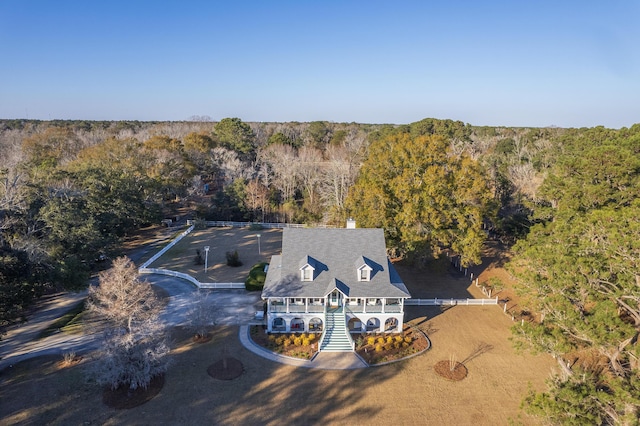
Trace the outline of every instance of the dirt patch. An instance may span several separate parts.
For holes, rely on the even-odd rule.
[[[116,389],[111,389],[109,386],[104,388],[102,396],[103,403],[109,407],[117,409],[130,409],[146,403],[155,397],[162,390],[165,380],[164,375],[158,375],[152,379],[147,387],[145,388],[130,389],[126,387],[120,387]]]
[[[244,367],[241,361],[237,359],[232,357],[228,357],[218,361],[207,368],[207,373],[212,377],[219,380],[232,380],[238,378],[244,371]]]
[[[447,360],[442,360],[435,364],[434,369],[437,374],[442,377],[448,380],[453,381],[459,381],[463,379],[467,376],[468,370],[462,363],[458,362],[453,362],[453,369],[452,366],[452,362]]]

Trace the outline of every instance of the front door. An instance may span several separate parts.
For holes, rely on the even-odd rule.
[[[341,306],[342,304],[342,295],[339,291],[335,290],[329,295],[329,305],[333,307]]]

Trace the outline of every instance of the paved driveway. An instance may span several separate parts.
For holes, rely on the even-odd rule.
[[[263,309],[263,303],[260,297],[260,292],[249,292],[245,290],[218,290],[196,289],[192,284],[184,280],[168,276],[151,274],[143,277],[152,284],[161,287],[169,293],[170,297],[169,303],[162,315],[162,320],[171,325],[189,325],[189,314],[198,300],[203,299],[211,314],[211,325],[246,325],[253,319],[256,311]]]
[[[13,327],[0,342],[0,369],[25,359],[47,354],[63,354],[67,352],[83,353],[99,347],[100,339],[96,334],[87,334],[75,335],[64,333],[58,333],[44,339],[36,339],[38,333],[78,302],[86,298],[86,292],[61,294],[51,298],[32,314],[26,323]],[[206,296],[205,301],[211,312],[211,325],[247,325],[253,318],[256,311],[262,309],[263,304],[259,292],[248,292],[244,290],[199,290]],[[199,296],[198,291],[191,283],[174,277],[150,274],[143,277],[152,284],[161,287],[168,292],[170,299],[161,317],[167,326],[189,325],[189,314]]]

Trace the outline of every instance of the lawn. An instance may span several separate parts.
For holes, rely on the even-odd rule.
[[[393,364],[356,370],[317,370],[278,364],[258,356],[247,350],[239,343],[237,326],[216,326],[209,342],[197,343],[192,340],[192,332],[177,328],[172,330],[173,363],[166,375],[164,388],[156,397],[144,405],[128,410],[115,410],[103,405],[101,389],[84,375],[85,367],[92,362],[91,356],[85,355],[81,363],[65,367],[60,364],[61,356],[31,359],[0,372],[0,424],[215,424],[226,425],[249,424],[401,424],[414,425],[470,424],[481,425],[507,424],[512,420],[526,424],[540,424],[519,410],[520,403],[529,386],[541,391],[555,363],[550,357],[515,353],[509,340],[512,321],[498,306],[457,306],[445,309],[413,306],[406,308],[406,321],[427,333],[432,343],[431,349],[421,355]],[[412,293],[421,296],[457,297],[467,294],[471,296],[480,291],[469,280],[444,262],[435,262],[423,269],[400,263],[398,270]],[[244,373],[235,380],[217,380],[208,375],[207,369],[224,356],[231,356],[243,362]],[[459,382],[448,381],[433,370],[438,362],[451,359],[464,364],[468,370],[468,376]],[[193,249],[204,244],[223,248],[218,229],[213,237],[206,233],[195,234],[191,243],[181,249],[186,269]],[[499,271],[499,257],[493,256],[477,270],[485,279]],[[248,231],[241,242],[258,251]]]
[[[443,312],[435,311],[416,316],[412,323],[431,333],[432,349],[417,357],[391,365],[344,371],[312,370],[273,363],[248,351],[239,343],[236,326],[216,327],[211,342],[193,343],[190,332],[174,331],[173,365],[167,373],[165,385],[159,395],[146,404],[129,410],[116,410],[106,407],[101,400],[101,389],[85,378],[82,368],[91,361],[86,357],[82,364],[60,369],[55,358],[30,360],[0,374],[0,424],[219,424],[223,425],[254,424],[350,423],[355,424],[506,424],[520,414],[519,405],[529,383],[539,390],[553,365],[549,357],[514,354],[507,339],[510,322],[497,307],[456,307]],[[225,352],[244,363],[244,374],[235,380],[218,382],[207,374],[207,368],[222,357]],[[459,382],[450,382],[434,373],[434,365],[439,361],[448,359],[452,354],[469,369],[468,377]],[[534,420],[523,415],[524,424],[535,424]]]

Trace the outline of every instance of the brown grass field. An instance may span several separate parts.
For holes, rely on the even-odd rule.
[[[265,229],[257,231],[235,228],[207,228],[191,232],[164,255],[150,265],[150,267],[174,270],[188,274],[202,282],[245,282],[251,267],[260,262],[268,262],[272,255],[281,253],[282,229]],[[237,251],[240,261],[244,264],[240,267],[231,267],[226,265],[226,251]],[[207,273],[204,272],[204,265],[195,265],[196,250],[200,250],[201,254],[205,257],[204,246],[210,246],[207,265]],[[260,237],[260,251],[258,245],[258,233]]]
[[[59,365],[60,356],[32,359],[0,372],[0,424],[79,424],[132,425],[163,424],[278,425],[287,424],[448,425],[540,424],[520,410],[520,403],[529,386],[541,390],[554,365],[550,357],[515,353],[509,340],[512,320],[497,306],[456,306],[448,309],[429,307],[407,307],[406,319],[428,333],[433,347],[420,356],[389,365],[356,370],[336,371],[297,368],[272,362],[248,351],[239,343],[237,326],[221,326],[212,331],[213,339],[205,343],[194,343],[189,332],[173,329],[173,363],[166,375],[164,387],[156,397],[144,405],[129,410],[115,410],[103,405],[101,389],[84,375],[85,367],[93,361],[87,354],[81,363],[64,368]],[[412,293],[419,297],[463,297],[481,294],[473,284],[445,261],[420,268],[399,264],[398,269]],[[241,360],[245,371],[238,379],[227,381],[217,380],[207,375],[207,368],[226,354]],[[435,373],[434,364],[452,358],[468,367],[468,376],[459,382],[450,382]],[[502,259],[495,249],[480,268],[476,268],[482,280],[499,271]],[[227,235],[234,243],[238,240],[233,235]]]

